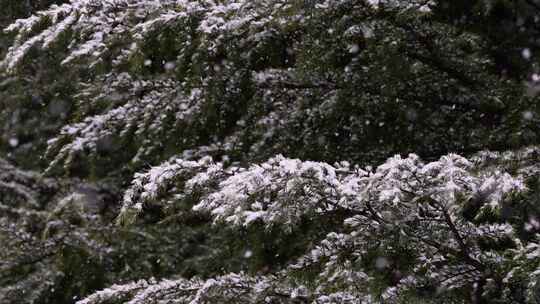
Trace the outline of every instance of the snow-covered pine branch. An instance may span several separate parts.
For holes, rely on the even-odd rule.
[[[186,280],[182,279],[157,281],[152,279],[148,281],[143,280],[123,285],[115,285],[109,288],[99,291],[80,301],[76,304],[94,304],[109,303],[142,304],[157,300],[161,303],[193,304],[216,303],[231,303],[238,304],[261,303],[292,304],[299,303],[328,304],[376,304],[370,296],[362,296],[345,292],[325,293],[311,293],[305,286],[292,284],[286,280],[280,281],[276,276],[249,276],[245,274],[238,274],[232,273],[205,280],[197,279]]]
[[[5,29],[6,33],[16,33],[15,43],[1,65],[8,70],[14,70],[33,47],[48,49],[62,40],[62,36],[69,36],[72,40],[67,57],[61,63],[68,64],[77,60],[85,60],[92,68],[112,52],[115,63],[120,63],[139,51],[143,40],[167,27],[189,24],[192,19],[198,22],[197,31],[203,35],[203,45],[214,51],[229,34],[240,33],[246,29],[260,31],[266,24],[273,23],[278,24],[301,18],[297,15],[287,16],[287,12],[298,5],[305,5],[306,9],[327,10],[338,8],[342,4],[331,1],[323,1],[310,8],[310,3],[267,0],[254,2],[245,0],[235,1],[218,1],[210,0],[200,1],[178,0],[143,1],[139,0],[110,0],[106,1],[84,0],[72,0],[67,4],[55,5],[27,19],[20,19]],[[433,5],[432,1],[411,0],[405,1],[385,0],[369,1],[359,1],[359,7],[377,10],[384,9],[415,11],[426,13],[430,11],[429,6]]]
[[[190,127],[193,121],[197,121],[200,114],[201,90],[193,89],[186,94],[181,84],[170,79],[158,80],[133,80],[126,72],[118,75],[108,75],[104,81],[107,85],[106,91],[94,95],[90,92],[83,92],[79,97],[84,100],[84,95],[90,95],[88,104],[83,105],[81,112],[87,107],[91,111],[96,107],[105,104],[108,110],[103,113],[89,116],[80,122],[65,126],[57,137],[50,139],[47,153],[53,159],[48,169],[52,170],[64,167],[69,170],[77,156],[88,155],[95,158],[100,153],[115,152],[119,150],[120,146],[136,146],[134,154],[129,155],[132,159],[132,163],[138,164],[141,158],[147,157],[158,149],[161,144],[154,144],[154,139],[159,138],[164,142],[173,137],[182,135],[177,130]]]
[[[396,156],[374,169],[368,168],[363,170],[346,163],[332,165],[324,163],[304,161],[277,156],[263,163],[245,168],[237,167],[224,168],[220,163],[214,164],[208,157],[199,162],[174,160],[136,177],[135,182],[126,194],[123,210],[124,215],[136,210],[131,216],[141,212],[143,204],[167,204],[162,207],[174,212],[174,205],[199,200],[193,207],[193,212],[207,213],[214,218],[215,223],[243,227],[260,223],[267,227],[279,227],[291,233],[302,219],[315,221],[319,218],[337,216],[342,218],[342,224],[284,271],[296,274],[311,269],[318,272],[314,293],[337,289],[356,296],[372,294],[373,270],[371,263],[375,263],[375,270],[379,271],[391,268],[399,268],[399,284],[386,290],[381,296],[389,301],[402,299],[412,290],[437,286],[442,294],[477,284],[479,279],[502,281],[511,267],[519,267],[509,254],[522,244],[517,232],[508,222],[490,223],[477,218],[486,213],[498,213],[516,195],[527,192],[522,176],[513,177],[506,173],[486,169],[458,155],[450,154],[434,162],[424,163],[415,154],[404,158]],[[412,255],[407,265],[393,265],[396,251]],[[471,220],[467,219],[468,204],[480,197],[481,203]],[[507,244],[497,249],[486,249],[486,244]],[[193,193],[194,188],[201,189],[193,199],[184,199]],[[374,261],[372,255],[377,251],[381,256]]]
[[[235,167],[224,169],[220,163],[215,164],[207,158],[197,162],[187,162],[179,159],[151,169],[147,174],[137,174],[132,187],[127,192],[123,209],[142,208],[142,203],[162,201],[156,199],[161,189],[173,189],[173,194],[183,195],[199,184],[201,189],[207,189],[199,203],[193,207],[195,211],[210,212],[217,220],[243,226],[259,219],[266,224],[292,224],[306,214],[323,214],[337,210],[347,210],[355,214],[370,212],[382,218],[382,213],[376,209],[385,210],[404,220],[409,219],[407,212],[416,211],[422,205],[429,209],[458,215],[467,200],[482,193],[486,208],[498,209],[508,193],[524,191],[525,187],[521,179],[499,172],[476,172],[473,164],[463,157],[451,154],[443,157],[439,161],[423,164],[415,154],[405,158],[397,156],[370,172],[345,163],[334,166],[318,162],[308,162],[277,156],[263,163],[245,168]],[[213,183],[219,182],[217,189],[203,185],[213,178]],[[141,203],[134,200],[142,197]],[[175,184],[181,176],[181,183]],[[174,203],[174,198],[169,203]]]
[[[422,16],[431,3],[424,1],[376,1],[340,2],[324,1],[320,3],[277,1],[148,1],[122,0],[106,1],[74,0],[69,3],[52,7],[29,18],[15,21],[6,31],[15,35],[15,41],[2,64],[3,70],[15,72],[32,48],[52,49],[56,47],[63,48],[69,40],[62,64],[89,71],[80,83],[81,91],[75,96],[77,107],[75,123],[64,127],[56,138],[50,140],[47,156],[51,161],[50,171],[61,168],[70,171],[76,158],[95,164],[100,144],[121,143],[137,128],[135,148],[124,151],[136,169],[144,162],[156,163],[144,157],[170,148],[191,149],[200,143],[185,142],[177,137],[196,138],[212,128],[216,134],[232,128],[228,125],[221,125],[222,121],[236,121],[238,127],[226,138],[218,138],[226,143],[232,138],[253,138],[252,155],[259,154],[268,149],[279,150],[282,146],[266,147],[269,138],[280,138],[293,126],[317,114],[323,119],[333,102],[326,102],[312,109],[305,107],[305,99],[294,97],[301,89],[309,95],[315,93],[328,101],[337,100],[339,86],[333,82],[321,81],[326,77],[308,69],[310,59],[299,53],[297,43],[311,43],[310,34],[298,42],[296,36],[312,29],[304,14],[307,10],[315,18],[322,21],[345,10],[358,12],[360,20],[337,28],[351,40],[350,47],[361,47],[356,40],[376,30],[383,33],[393,26],[384,20],[383,10],[392,15],[405,11],[413,13],[419,9]],[[261,81],[261,75],[290,71],[291,81]],[[245,109],[247,100],[260,100],[273,106],[262,109],[255,104]],[[172,132],[176,138],[166,143],[156,143],[151,138],[170,137]],[[248,121],[255,123],[255,130],[249,135],[242,127]],[[306,62],[294,67],[296,56]],[[176,134],[180,130],[190,130],[191,134]],[[110,153],[109,147],[104,147],[101,152]],[[358,82],[352,79],[340,79],[347,82]],[[330,78],[341,78],[341,72]]]
[[[276,278],[268,277],[251,277],[244,274],[229,274],[206,280],[195,279],[189,280],[164,280],[158,282],[154,280],[137,282],[124,285],[118,285],[99,291],[83,300],[77,302],[77,304],[96,304],[105,303],[112,300],[119,303],[142,304],[158,300],[162,303],[188,303],[192,304],[217,303],[307,303],[308,299],[307,295],[300,294],[293,288],[279,282]]]

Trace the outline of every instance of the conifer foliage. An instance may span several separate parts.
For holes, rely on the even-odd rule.
[[[540,131],[538,40],[529,38],[538,33],[540,5],[536,0],[511,1],[341,0],[282,1],[278,0],[73,0],[54,4],[6,27],[3,36],[11,42],[0,65],[0,87],[18,97],[27,85],[44,85],[41,106],[30,113],[54,112],[53,121],[29,120],[39,127],[27,140],[32,149],[20,150],[17,138],[6,138],[1,154],[40,173],[25,171],[0,161],[0,240],[8,246],[0,250],[0,302],[105,304],[119,303],[540,303],[539,147]],[[10,114],[25,113],[21,104],[11,102],[0,113],[5,126]],[[43,162],[24,161],[30,151],[41,151]],[[32,77],[34,69],[46,63],[41,77]]]

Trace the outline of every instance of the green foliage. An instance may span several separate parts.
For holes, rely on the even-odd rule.
[[[355,292],[373,295],[367,301],[379,301],[383,295],[403,303],[474,303],[510,301],[534,303],[536,283],[526,277],[536,271],[538,260],[530,254],[537,241],[539,188],[538,168],[540,67],[539,20],[540,5],[536,0],[378,1],[351,0],[341,1],[189,1],[87,0],[59,1],[0,1],[0,27],[8,29],[0,35],[0,151],[0,155],[17,166],[0,161],[0,219],[0,258],[0,303],[70,303],[107,286],[147,278],[181,277],[177,290],[202,289],[215,276],[216,290],[208,293],[209,301],[250,301],[263,295],[277,302],[356,303],[353,296],[323,294],[344,292],[357,283]],[[225,226],[218,212],[193,212],[225,187],[228,178],[254,171],[276,154],[326,163],[346,161],[358,166],[375,165],[396,154],[416,153],[428,162],[456,152],[474,161],[471,174],[501,177],[502,171],[523,179],[528,191],[505,193],[496,209],[488,203],[489,191],[454,193],[457,223],[466,229],[511,226],[517,238],[506,237],[500,230],[483,236],[470,235],[468,246],[480,253],[477,259],[494,269],[473,279],[457,275],[464,281],[449,291],[427,280],[409,289],[405,274],[428,275],[444,263],[438,260],[417,269],[418,243],[401,234],[422,233],[422,224],[406,222],[411,232],[389,225],[369,232],[396,246],[391,247],[375,240],[338,250],[336,261],[329,258],[299,269],[290,266],[325,241],[332,245],[353,230],[342,223],[356,212],[348,209],[302,211],[307,201],[316,206],[329,203],[334,192],[322,194],[326,181],[317,181],[317,170],[282,176],[268,169],[283,191],[246,192],[249,199],[231,212]],[[259,219],[240,227],[227,227],[245,212],[257,212],[248,208],[265,197],[303,214],[300,218],[271,225]],[[159,288],[161,283],[148,280],[118,290],[124,300],[147,288]],[[237,285],[251,291],[227,298],[218,287]],[[417,197],[415,207],[421,217],[431,206],[425,197]],[[449,254],[448,267],[461,267],[465,255]],[[264,185],[255,174],[236,183]],[[360,167],[335,165],[340,174],[355,172]],[[354,284],[340,276],[342,270],[360,276]],[[319,275],[327,270],[336,280],[326,284]],[[400,214],[401,210],[391,207],[387,212]],[[450,235],[444,231],[433,240]],[[504,261],[497,266],[494,256]]]

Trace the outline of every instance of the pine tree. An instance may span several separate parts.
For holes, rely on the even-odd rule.
[[[57,292],[37,291],[32,303],[70,303],[72,295],[84,298],[77,303],[426,303],[538,303],[538,286],[538,152],[539,130],[537,41],[532,38],[538,32],[537,1],[466,1],[384,0],[304,1],[74,0],[45,9],[4,29],[12,43],[0,65],[4,79],[39,87],[49,97],[45,103],[58,111],[53,128],[36,115],[38,140],[30,143],[35,151],[44,150],[43,173],[58,184],[57,197],[43,198],[48,205],[37,209],[45,214],[36,220],[26,210],[23,217],[42,226],[31,231],[25,246],[41,253],[43,246],[66,249],[53,240],[67,234],[67,248],[84,248],[73,255],[56,252],[50,256],[74,256],[71,262],[52,261],[45,267]],[[32,273],[26,272],[0,280],[0,285],[20,293],[36,282]],[[138,269],[107,273],[104,257],[113,264],[132,265]],[[104,205],[88,209],[88,183]],[[13,245],[0,254],[23,260],[22,250]],[[6,92],[19,93],[25,88],[8,80]],[[96,269],[94,282],[79,275],[87,268]],[[78,261],[85,258],[99,266],[77,268]],[[41,67],[45,76],[23,80]],[[37,194],[24,197],[22,205],[31,206]],[[12,225],[7,236],[24,230]],[[16,102],[5,113],[21,111]],[[9,269],[20,269],[18,262],[8,262]],[[17,204],[6,207],[7,220]],[[8,137],[5,146],[18,146]],[[49,86],[41,81],[58,80]],[[143,239],[128,236],[131,231]]]

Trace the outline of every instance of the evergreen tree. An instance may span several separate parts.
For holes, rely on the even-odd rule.
[[[17,176],[39,176],[39,183],[53,183],[52,196],[29,190],[24,178],[2,190],[7,249],[0,254],[6,257],[7,276],[0,278],[6,301],[17,302],[22,295],[30,303],[70,303],[82,298],[78,303],[428,303],[537,303],[540,299],[537,283],[540,258],[537,232],[539,115],[538,16],[540,4],[534,0],[505,1],[347,0],[340,1],[222,0],[76,0],[51,6],[5,28],[10,44],[0,65],[7,105],[0,118],[5,127],[3,149],[13,161],[43,172],[47,178],[6,165]],[[29,111],[27,101],[37,96],[39,105]],[[45,277],[51,286],[31,287]],[[43,151],[43,162],[27,159]],[[22,217],[31,227],[13,223]]]

